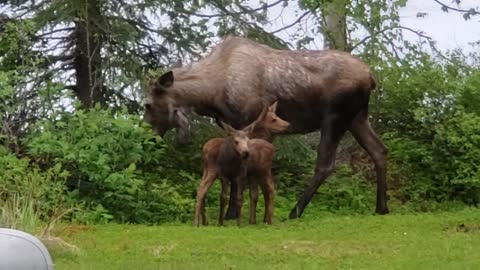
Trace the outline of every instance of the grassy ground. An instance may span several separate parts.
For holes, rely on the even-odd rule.
[[[293,221],[279,222],[273,226],[260,225],[254,226],[246,225],[239,228],[232,223],[224,227],[212,226],[197,228],[187,224],[177,225],[149,226],[133,225],[77,226],[71,225],[58,229],[62,238],[80,248],[75,254],[53,250],[53,256],[57,269],[228,269],[437,269],[480,269],[480,209],[468,209],[463,211],[428,214],[413,214],[378,216],[342,216],[306,217]]]

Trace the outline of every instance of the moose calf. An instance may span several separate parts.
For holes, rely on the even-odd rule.
[[[203,226],[207,224],[207,219],[205,209],[205,196],[216,178],[221,178],[221,192],[220,203],[219,224],[223,225],[225,208],[227,200],[229,181],[236,181],[241,188],[237,189],[236,200],[236,207],[240,212],[243,201],[243,190],[246,185],[250,183],[250,223],[256,223],[256,204],[258,200],[258,185],[261,186],[265,201],[265,213],[264,222],[271,224],[273,217],[274,180],[271,171],[272,162],[275,150],[274,146],[266,140],[270,140],[273,134],[284,132],[289,127],[289,123],[281,119],[275,114],[276,102],[267,109],[265,108],[257,119],[243,130],[236,130],[230,126],[222,123],[228,135],[226,138],[215,138],[210,140],[204,145],[202,154],[203,162],[203,174],[201,182],[197,190],[194,224],[198,227],[201,217]],[[240,225],[241,219],[239,214],[237,221]],[[257,138],[259,139],[250,139],[250,137]]]

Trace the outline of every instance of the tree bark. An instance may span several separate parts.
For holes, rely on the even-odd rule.
[[[339,50],[346,51],[348,46],[347,41],[346,16],[347,18],[347,5],[349,0],[334,0],[325,4],[321,7],[323,20],[322,21],[322,31],[324,35],[324,44],[326,48]]]
[[[86,0],[85,14],[75,23],[75,29],[73,35],[75,45],[74,54],[74,59],[73,63],[75,71],[76,83],[74,90],[81,103],[84,108],[89,108],[93,107],[95,103],[99,103],[104,107],[105,101],[102,97],[103,82],[102,71],[102,65],[101,52],[103,31],[96,26],[95,20],[99,20],[102,16],[100,9],[100,5],[98,0]]]

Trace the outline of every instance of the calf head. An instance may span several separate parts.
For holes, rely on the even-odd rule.
[[[221,122],[222,126],[227,133],[228,137],[226,138],[227,142],[235,151],[242,159],[247,159],[250,155],[250,151],[248,142],[250,141],[249,136],[253,130],[255,126],[253,123],[241,130],[238,130],[225,123]]]
[[[261,128],[263,128],[274,134],[282,133],[283,132],[287,131],[290,125],[290,123],[286,121],[281,118],[276,114],[277,102],[276,102],[269,106],[267,111],[263,118],[262,119],[262,113],[260,116],[257,124],[256,127]]]

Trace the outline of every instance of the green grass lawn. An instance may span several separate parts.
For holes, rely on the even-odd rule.
[[[77,226],[72,225],[56,229],[63,239],[79,247],[79,251],[71,253],[52,250],[56,269],[234,269],[480,269],[480,209],[469,209],[456,212],[375,216],[341,216],[305,217],[299,220],[279,222],[272,226],[262,225],[246,225],[239,228],[232,223],[224,227],[213,225],[197,228],[187,224],[154,226],[132,225]]]

